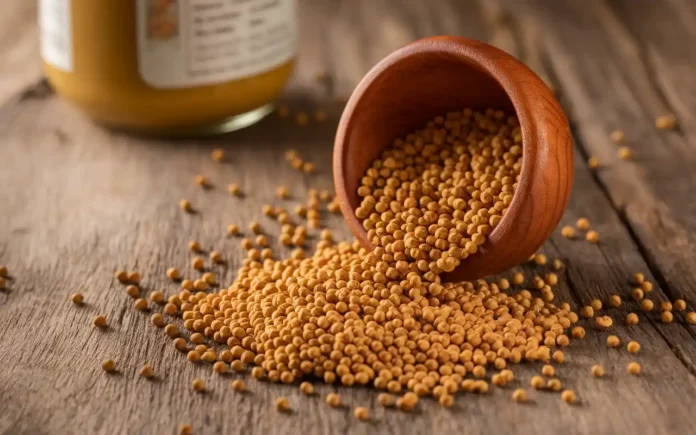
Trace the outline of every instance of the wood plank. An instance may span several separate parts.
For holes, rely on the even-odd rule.
[[[319,397],[303,398],[297,388],[246,381],[252,393],[243,396],[228,391],[228,380],[211,375],[209,366],[193,366],[137,311],[112,276],[117,267],[143,271],[145,287],[173,293],[177,288],[163,276],[167,267],[176,266],[189,273],[188,239],[197,239],[207,248],[222,249],[229,262],[215,271],[229,284],[243,257],[238,240],[225,237],[225,225],[258,219],[273,236],[279,228],[261,215],[262,204],[293,205],[309,187],[331,188],[330,153],[339,108],[329,101],[346,94],[375,62],[392,50],[415,38],[443,32],[489,40],[527,61],[543,73],[548,54],[542,39],[530,35],[533,21],[515,20],[508,9],[492,2],[435,1],[428,5],[417,1],[302,1],[302,55],[287,104],[307,110],[320,106],[333,112],[329,122],[302,128],[273,116],[259,125],[225,137],[206,140],[152,141],[121,135],[96,127],[58,98],[44,94],[9,105],[1,115],[0,184],[0,204],[12,213],[0,213],[0,262],[8,265],[14,278],[0,298],[0,403],[8,404],[0,415],[0,433],[172,433],[181,421],[193,424],[197,433],[469,433],[630,433],[683,433],[692,421],[687,397],[695,393],[690,330],[679,323],[661,325],[642,316],[640,325],[626,328],[620,320],[634,303],[607,312],[615,318],[614,332],[624,340],[637,339],[645,348],[635,359],[644,364],[645,376],[632,377],[624,372],[630,358],[625,351],[605,348],[606,333],[589,327],[586,340],[573,343],[566,353],[569,361],[557,370],[564,384],[577,390],[582,404],[570,408],[555,394],[534,391],[529,405],[516,405],[509,399],[513,387],[524,386],[541,367],[529,364],[514,368],[519,379],[512,386],[492,390],[488,396],[462,395],[450,411],[429,400],[413,415],[380,409],[373,390],[318,386]],[[562,257],[568,266],[557,291],[557,299],[577,306],[615,292],[625,296],[631,287],[626,278],[638,270],[653,278],[633,239],[594,176],[584,166],[584,147],[576,160],[576,189],[564,224],[586,215],[603,237],[599,246],[554,236],[543,249],[551,257]],[[284,161],[283,150],[293,147],[321,168],[315,176],[300,175]],[[339,391],[349,407],[332,411],[321,401],[328,391]],[[281,394],[289,397],[296,413],[281,416],[273,407],[273,399]],[[145,360],[153,365],[160,378],[156,383],[142,380],[135,374]],[[122,374],[106,377],[98,363],[107,356],[117,359]],[[195,375],[207,380],[213,391],[203,396],[191,393],[189,386]],[[373,424],[355,422],[351,407],[362,405],[372,409]],[[106,314],[112,327],[106,332],[94,331],[89,322],[96,313]],[[221,166],[210,161],[210,150],[223,146],[232,159]],[[610,376],[600,381],[589,376],[589,366],[602,361]],[[186,196],[201,213],[192,216],[182,214],[176,204]],[[204,192],[192,182],[198,172],[208,176],[216,186]],[[224,185],[237,181],[247,195],[242,199],[228,197]],[[275,187],[281,182],[289,187],[294,198],[281,202],[274,198]],[[85,293],[87,305],[78,309],[69,302],[69,295],[78,289]],[[325,216],[340,237],[349,237],[339,217]],[[313,80],[322,70],[331,74],[328,84]],[[659,287],[652,294],[658,301],[667,297]],[[566,96],[567,79],[558,81]],[[537,269],[524,265],[529,276]]]

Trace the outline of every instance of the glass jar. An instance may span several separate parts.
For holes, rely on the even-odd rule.
[[[278,96],[291,75],[296,52],[297,30],[295,0],[39,0],[41,52],[45,74],[56,91],[98,122],[117,128],[138,132],[171,135],[229,131],[244,127],[261,119],[272,110],[272,103]]]

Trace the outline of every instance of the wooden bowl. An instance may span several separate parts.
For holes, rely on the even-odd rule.
[[[360,82],[348,102],[339,124],[334,149],[333,166],[335,187],[343,214],[352,232],[363,246],[373,249],[360,222],[353,213],[361,201],[356,192],[361,179],[373,160],[396,138],[423,127],[427,121],[451,111],[468,107],[478,109],[493,107],[515,112],[519,119],[523,141],[523,151],[521,177],[512,202],[502,220],[478,251],[464,260],[453,272],[443,275],[444,280],[452,281],[471,280],[498,273],[527,260],[547,239],[557,225],[567,205],[571,189],[573,172],[572,140],[567,120],[559,104],[545,83],[526,66],[507,53],[484,43],[459,37],[441,36],[418,40],[392,53],[375,66]]]

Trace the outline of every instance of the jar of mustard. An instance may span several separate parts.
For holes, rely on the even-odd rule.
[[[272,104],[290,77],[296,52],[297,29],[295,0],[39,0],[39,11],[41,53],[45,74],[56,91],[98,122],[121,129],[154,134],[177,134],[232,131],[258,121],[272,110]]]

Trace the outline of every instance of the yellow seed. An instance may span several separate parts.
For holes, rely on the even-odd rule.
[[[581,315],[586,318],[590,318],[594,317],[594,310],[592,306],[584,306],[581,311]]]
[[[138,298],[140,294],[140,292],[137,286],[133,285],[130,285],[126,287],[126,292],[130,297],[134,298]]]
[[[185,211],[187,212],[191,212],[193,209],[191,204],[189,200],[185,199],[181,199],[179,203],[180,208]]]
[[[216,251],[211,251],[210,256],[211,261],[214,263],[221,263],[223,262],[222,255],[220,252]]]
[[[196,175],[195,180],[196,184],[197,184],[202,187],[209,187],[209,182],[204,176],[200,175]]]
[[[229,224],[227,227],[227,234],[230,236],[234,236],[238,235],[240,231],[238,225],[234,224]]]
[[[617,336],[613,335],[609,335],[607,338],[607,346],[611,348],[615,348],[619,347],[621,343],[619,338]]]
[[[214,372],[219,374],[223,374],[227,373],[228,366],[222,361],[216,361],[213,366],[213,370]]]
[[[84,301],[84,298],[82,294],[78,292],[73,294],[72,293],[71,300],[75,305],[82,305]]]
[[[190,240],[188,246],[190,251],[195,252],[197,252],[196,253],[201,251],[201,248],[200,243],[194,240]]]
[[[620,296],[615,294],[616,295],[611,295],[608,301],[608,305],[613,308],[616,308],[621,306],[622,301]]]
[[[116,369],[116,364],[113,360],[109,359],[102,361],[102,367],[104,371],[109,372],[114,372]]]
[[[564,390],[561,395],[562,400],[567,403],[572,404],[576,403],[577,399],[576,394],[573,390]]]
[[[305,162],[302,166],[302,171],[306,173],[314,173],[315,171],[315,166],[313,163],[309,162]]]
[[[204,381],[198,378],[195,378],[192,382],[192,389],[197,392],[203,392],[206,390],[206,386]]]
[[[562,387],[560,380],[556,379],[550,379],[547,383],[546,387],[550,390],[553,391],[560,391]]]
[[[538,265],[545,265],[547,261],[547,259],[546,255],[542,254],[536,254],[534,257],[534,262]]]
[[[287,187],[285,186],[278,186],[276,190],[276,196],[280,199],[285,199],[289,198],[289,191]]]
[[[259,380],[263,379],[265,376],[265,372],[263,368],[261,367],[253,367],[251,371],[251,376],[256,379]]]
[[[662,322],[666,324],[671,323],[673,320],[673,316],[672,312],[668,311],[664,311],[663,313],[662,311],[661,318]]]
[[[188,351],[188,347],[185,339],[179,337],[173,340],[173,345],[175,349],[181,352],[183,352]]]
[[[223,161],[224,161],[225,155],[225,154],[224,150],[220,149],[215,149],[211,152],[211,156],[214,161],[219,163]]]
[[[128,274],[128,280],[130,283],[137,284],[140,282],[141,278],[141,276],[139,272],[133,271]]]
[[[148,308],[147,300],[141,298],[134,300],[134,308],[138,311],[146,311]]]
[[[542,375],[544,376],[551,377],[555,376],[555,370],[553,366],[547,364],[542,367]]]
[[[171,279],[172,280],[176,280],[180,278],[180,273],[178,269],[176,268],[169,268],[166,273],[167,277]]]
[[[634,288],[631,294],[632,298],[637,301],[639,301],[643,299],[644,297],[644,293],[642,289],[638,288]]]
[[[686,323],[691,325],[695,325],[696,323],[696,312],[688,312],[685,316]]]
[[[586,218],[579,218],[576,222],[576,227],[581,230],[588,230],[590,226],[590,223],[588,219]]]
[[[651,292],[653,289],[653,285],[649,281],[645,281],[641,283],[641,289],[646,293]]]
[[[205,266],[204,264],[204,260],[202,258],[198,257],[194,257],[191,261],[191,265],[193,269],[198,270],[203,270]]]
[[[575,236],[575,232],[573,227],[569,226],[564,226],[561,231],[562,236],[568,239],[571,239]]]
[[[528,398],[526,390],[522,388],[518,388],[513,391],[512,396],[513,400],[517,401],[515,402],[523,403],[527,402]]]
[[[599,167],[599,161],[597,157],[592,156],[588,158],[587,164],[590,169],[595,169]]]
[[[306,395],[313,395],[314,393],[314,385],[308,382],[302,382],[299,387],[301,392]]]
[[[448,394],[443,394],[438,400],[438,402],[442,407],[447,408],[451,408],[454,404],[454,399],[452,395]]]
[[[565,356],[563,352],[559,350],[560,351],[555,351],[552,356],[552,358],[555,362],[559,364],[563,364],[565,359]]]
[[[243,380],[239,379],[238,379],[231,382],[231,388],[236,391],[239,392],[245,392],[246,390],[246,386]]]
[[[656,128],[663,130],[670,130],[675,128],[677,123],[676,117],[672,114],[664,114],[666,115],[661,115],[656,118],[655,123]]]
[[[634,283],[638,284],[639,285],[643,283],[645,279],[644,274],[639,272],[638,272],[634,274],[633,279]]]
[[[553,262],[553,266],[554,270],[559,271],[564,267],[564,266],[563,262],[559,259],[554,259]]]
[[[678,299],[673,302],[673,307],[675,311],[684,311],[686,308],[686,303],[685,301],[681,299]]]
[[[169,324],[165,326],[164,330],[165,334],[171,338],[176,338],[179,336],[179,332],[177,326],[173,324]]]
[[[598,243],[599,239],[599,236],[597,232],[593,230],[591,230],[586,233],[586,240],[591,243],[595,244]]]
[[[530,380],[530,384],[533,388],[538,389],[540,389],[544,387],[544,379],[540,376],[533,376]]]
[[[641,302],[640,307],[641,305],[641,310],[645,312],[648,312],[652,310],[654,306],[654,304],[651,300],[647,299],[643,299]]]
[[[388,393],[380,393],[377,398],[379,404],[384,407],[393,407],[395,404],[395,399],[393,395]]]
[[[580,327],[581,326],[577,326],[572,329],[572,333],[573,337],[577,339],[581,339],[585,337],[586,332],[585,332],[584,328]]]
[[[94,326],[101,328],[105,327],[107,323],[106,317],[102,315],[97,315],[99,316],[94,317],[93,322]]]
[[[288,399],[284,397],[280,397],[275,400],[276,407],[279,411],[283,412],[287,412],[290,411],[290,405]]]
[[[168,315],[173,315],[177,314],[178,309],[176,305],[171,303],[167,303],[164,308],[164,313]]]
[[[605,373],[603,366],[598,364],[596,364],[592,366],[591,371],[592,376],[597,377],[603,377]]]
[[[598,299],[593,299],[590,304],[594,311],[598,311],[602,309],[603,305],[601,301]]]
[[[613,131],[612,131],[610,135],[610,138],[613,142],[618,143],[623,142],[625,136],[623,131],[618,129]]]
[[[165,324],[163,316],[159,313],[156,313],[152,315],[151,320],[152,324],[158,327],[163,327]]]
[[[191,425],[187,424],[180,424],[179,429],[179,435],[193,435],[193,429]]]
[[[334,393],[329,393],[326,398],[326,402],[329,406],[333,407],[337,407],[341,406],[341,398],[338,394]]]
[[[234,196],[239,196],[241,195],[241,191],[239,185],[235,183],[232,183],[228,184],[227,189],[228,193]]]
[[[369,419],[369,412],[367,408],[363,407],[356,407],[354,411],[354,415],[356,419],[363,421],[365,421]]]
[[[638,353],[641,347],[639,343],[635,341],[630,341],[627,346],[627,348],[628,352],[634,354]]]
[[[208,273],[204,273],[201,277],[201,280],[205,281],[207,284],[211,285],[215,285],[217,282],[215,274],[211,272],[206,272]]]
[[[613,319],[609,316],[600,316],[595,319],[595,325],[600,328],[604,328],[605,329],[611,327],[613,323]]]
[[[141,376],[148,379],[153,377],[154,375],[154,371],[152,367],[148,364],[145,364],[141,369],[139,372],[140,376]]]
[[[618,154],[618,155],[620,159],[626,160],[630,159],[632,155],[631,149],[625,146],[619,147]]]
[[[115,272],[115,277],[119,282],[123,284],[128,283],[128,273],[125,271],[122,270]]]
[[[525,278],[523,273],[517,273],[513,276],[512,281],[514,285],[521,285],[524,281]]]
[[[641,372],[641,365],[636,362],[632,362],[628,364],[627,369],[629,373],[635,375],[639,375]]]

